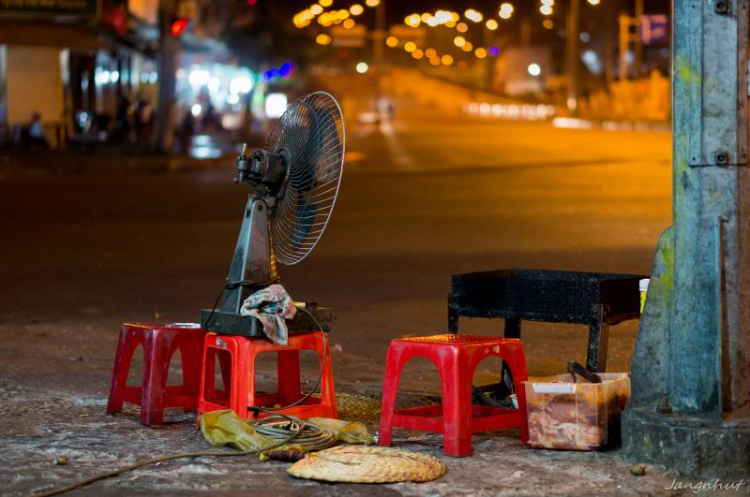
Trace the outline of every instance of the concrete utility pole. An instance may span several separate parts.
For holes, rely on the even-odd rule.
[[[750,16],[750,0],[674,0],[673,115],[673,167],[674,171],[673,226],[663,233],[658,246],[640,330],[631,365],[632,399],[622,418],[624,452],[634,461],[661,464],[695,478],[747,479],[750,475],[750,172],[748,161],[748,24]]]
[[[373,54],[375,66],[378,72],[382,71],[384,48],[384,43],[386,36],[386,13],[385,0],[381,0],[379,4],[376,7],[376,23],[375,30],[373,34]]]
[[[567,72],[569,80],[567,107],[573,117],[577,114],[579,87],[578,68],[579,62],[578,51],[579,53],[580,9],[580,0],[571,0],[570,10],[568,14],[567,25],[567,43],[566,58]]]
[[[636,29],[634,62],[634,78],[637,79],[641,78],[643,58],[643,40],[641,31],[642,27],[641,20],[644,14],[644,4],[643,0],[636,0],[634,25]]]
[[[160,32],[160,48],[158,58],[159,89],[157,110],[155,118],[155,131],[152,144],[154,149],[159,152],[166,152],[171,144],[172,128],[174,123],[172,121],[176,87],[176,74],[180,44],[179,37],[170,35],[170,23],[177,12],[177,0],[161,0],[159,12]]]

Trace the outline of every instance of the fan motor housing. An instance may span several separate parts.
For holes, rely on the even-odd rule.
[[[236,166],[238,173],[238,181],[249,183],[252,185],[264,185],[272,189],[281,185],[286,176],[288,168],[288,153],[285,155],[283,150],[271,153],[267,150],[260,149],[252,152],[250,159],[244,154],[240,155],[237,160]]]

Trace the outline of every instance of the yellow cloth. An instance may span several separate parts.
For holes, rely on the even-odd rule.
[[[201,431],[208,442],[215,447],[222,447],[228,445],[241,451],[252,450],[262,450],[275,444],[271,438],[257,432],[250,423],[238,417],[233,410],[221,410],[204,413],[200,417]]]

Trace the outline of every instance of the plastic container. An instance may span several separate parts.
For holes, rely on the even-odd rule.
[[[535,448],[581,450],[598,450],[606,447],[619,439],[620,415],[630,397],[630,379],[628,373],[599,373],[603,383],[595,384],[579,379],[578,383],[573,383],[569,374],[524,381],[525,387],[529,437],[527,445]]]

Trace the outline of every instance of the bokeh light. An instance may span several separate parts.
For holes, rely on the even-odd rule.
[[[356,71],[361,74],[363,74],[367,73],[369,69],[369,65],[367,63],[363,62],[359,62],[356,66]]]

